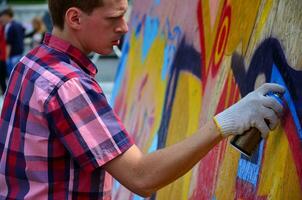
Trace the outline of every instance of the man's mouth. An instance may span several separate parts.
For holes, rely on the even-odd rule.
[[[112,45],[119,45],[120,41],[121,40],[114,40],[116,41],[112,41]]]

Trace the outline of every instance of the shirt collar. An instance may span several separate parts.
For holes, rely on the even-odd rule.
[[[91,76],[95,77],[96,73],[97,73],[97,69],[96,67],[86,55],[77,48],[73,46],[68,42],[61,39],[49,33],[46,33],[44,38],[43,43],[44,44],[57,50],[67,54],[68,55],[72,58],[72,60],[76,62],[80,67],[80,68]]]

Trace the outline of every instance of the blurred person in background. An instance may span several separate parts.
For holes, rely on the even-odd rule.
[[[46,28],[46,32],[51,32],[53,28],[52,22],[51,19],[49,12],[50,11],[46,11],[42,17],[42,19],[44,23]]]
[[[2,94],[4,94],[6,90],[6,80],[7,76],[6,67],[6,46],[5,37],[4,28],[1,24],[0,26],[0,85]]]
[[[38,45],[42,44],[44,36],[46,32],[45,24],[44,23],[40,17],[34,17],[32,20],[32,25],[33,29],[30,33],[26,34],[25,38],[26,38],[30,37],[31,39],[30,47],[33,48],[37,47]]]
[[[0,12],[0,24],[4,26],[5,37],[6,41],[6,55],[7,72],[8,76],[10,75],[13,69],[13,68],[16,64],[21,58],[23,54],[24,48],[24,44],[25,28],[18,22],[14,20],[14,14],[12,9],[11,8],[7,8]]]

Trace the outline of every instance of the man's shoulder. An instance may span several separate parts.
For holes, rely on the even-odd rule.
[[[22,30],[25,30],[24,26],[20,23],[16,21],[12,20],[14,21],[11,22],[10,29]]]
[[[68,55],[62,52],[56,50],[45,45],[42,45],[30,51],[21,61],[30,68],[31,68],[35,71],[39,71],[39,74],[45,79],[51,82],[50,84],[58,85],[63,83],[67,81],[72,78],[82,78],[86,76],[84,72],[72,61]]]

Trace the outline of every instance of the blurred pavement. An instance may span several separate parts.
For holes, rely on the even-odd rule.
[[[111,102],[111,95],[114,84],[114,81],[117,68],[119,63],[119,59],[115,57],[102,57],[95,63],[98,69],[98,72],[96,76],[96,79],[102,88],[106,96],[109,103]]]

